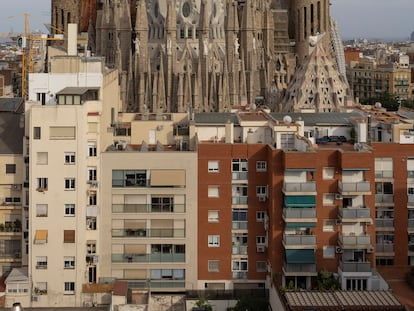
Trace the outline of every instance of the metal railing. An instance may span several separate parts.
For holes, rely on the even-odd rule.
[[[285,182],[283,187],[283,191],[286,192],[295,192],[299,193],[306,192],[316,192],[316,184],[314,181],[310,181],[308,182]]]
[[[185,254],[176,254],[178,253],[168,254],[157,253],[153,254],[112,254],[111,257],[112,263],[161,263],[165,262],[184,263],[185,261]]]
[[[339,181],[338,184],[340,193],[341,192],[357,192],[355,193],[362,192],[370,192],[371,190],[370,183],[369,181],[349,182],[345,182]]]
[[[128,238],[133,237],[138,238],[143,237],[185,237],[185,229],[112,229],[112,237],[116,238],[119,237],[124,237]]]
[[[316,245],[316,235],[286,235],[286,233],[283,237],[283,241],[285,245],[307,245],[307,246],[311,245]]]
[[[185,204],[177,204],[172,204],[112,204],[112,212],[115,213],[185,213]]]

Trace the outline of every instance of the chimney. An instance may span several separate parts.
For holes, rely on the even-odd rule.
[[[67,37],[68,43],[67,48],[67,52],[69,56],[77,56],[77,37],[78,33],[77,28],[78,25],[73,23],[69,23],[71,24],[68,24],[68,39]]]

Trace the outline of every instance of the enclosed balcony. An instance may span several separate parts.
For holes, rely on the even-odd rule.
[[[349,207],[345,208],[341,207],[338,208],[338,215],[342,222],[363,222],[372,223],[371,212],[369,208],[364,206],[362,207]]]
[[[344,234],[340,233],[339,236],[339,243],[343,249],[370,249],[371,247],[371,236],[366,234],[361,234],[357,235],[353,233]]]
[[[316,248],[316,235],[312,235],[284,234],[283,239],[283,244],[286,250],[287,249],[305,249],[312,248],[312,249]]]
[[[394,199],[393,194],[375,194],[375,203],[378,204],[394,204]]]
[[[386,218],[378,218],[375,220],[376,224],[376,229],[382,228],[380,229],[386,228],[390,228],[394,229],[394,219],[390,218],[384,219]],[[414,223],[413,224],[414,226]]]
[[[284,275],[315,275],[317,274],[315,257],[315,253],[314,249],[286,249],[285,252],[285,260],[283,268]]]
[[[353,273],[362,272],[372,272],[371,263],[372,262],[366,261],[340,261],[340,265],[339,267],[342,271],[343,272],[349,272]]]
[[[375,249],[378,256],[379,253],[384,254],[394,255],[394,243],[390,242],[385,242],[387,243],[377,243]]]
[[[338,186],[339,192],[343,195],[370,195],[371,193],[370,181],[364,181],[346,182],[340,181],[338,182]]]

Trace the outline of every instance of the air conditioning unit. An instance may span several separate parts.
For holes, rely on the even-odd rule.
[[[11,188],[13,189],[11,190],[17,191],[22,189],[22,185],[20,184],[13,184]]]
[[[340,219],[336,219],[335,221],[335,225],[337,225],[337,226],[342,224],[342,220]]]
[[[372,247],[368,247],[367,249],[367,253],[373,253],[374,252],[374,248]]]
[[[265,202],[266,200],[266,196],[264,195],[260,195],[258,196],[259,202]]]
[[[258,253],[262,253],[265,252],[265,246],[263,245],[257,245],[257,251]]]
[[[344,198],[342,196],[342,195],[338,193],[335,194],[335,199],[339,200]]]
[[[340,254],[343,252],[342,248],[340,246],[336,246],[335,249],[335,253]]]

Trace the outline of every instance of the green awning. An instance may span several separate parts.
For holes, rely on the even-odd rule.
[[[313,249],[286,249],[285,251],[286,263],[291,264],[311,264],[315,263],[315,253]]]
[[[314,222],[286,222],[285,224],[285,228],[314,228],[316,227],[316,223]]]
[[[312,195],[302,196],[294,195],[296,196],[286,196],[285,199],[285,207],[315,207],[316,205],[316,196]]]

